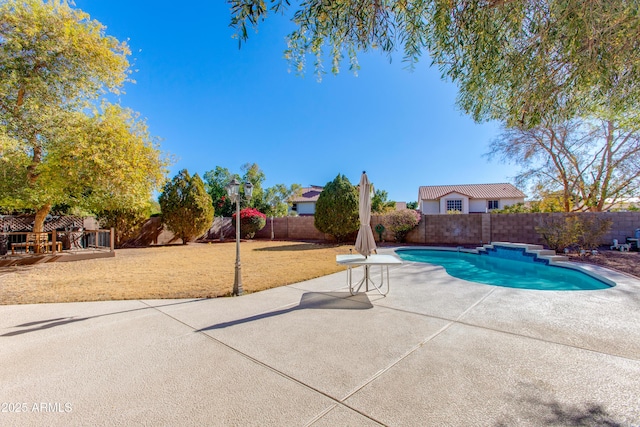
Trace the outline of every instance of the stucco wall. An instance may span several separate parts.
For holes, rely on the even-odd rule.
[[[422,203],[422,213],[425,214],[439,214],[440,212],[440,206],[439,201],[435,200],[423,200]]]
[[[469,201],[469,212],[472,213],[486,213],[487,207],[487,200],[485,199],[473,199]]]
[[[422,203],[422,213],[425,215],[430,215],[439,214],[440,212],[440,202],[436,200],[423,200]]]
[[[311,203],[307,203],[303,202],[301,203],[297,203],[297,208],[296,212],[300,215],[313,215],[315,212],[315,202]]]
[[[447,210],[447,200],[462,200],[462,214],[469,214],[469,197],[458,193],[452,193],[444,196],[440,200],[440,213],[446,214]]]
[[[486,213],[488,204],[488,199],[470,199],[466,196],[459,194],[453,193],[438,200],[421,200],[421,212],[426,215],[443,213],[441,214],[446,214],[446,200],[457,199],[461,199],[463,202],[463,213]],[[525,199],[499,199],[499,209],[519,203],[523,203]]]

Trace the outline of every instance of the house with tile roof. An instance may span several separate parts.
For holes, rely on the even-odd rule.
[[[290,212],[297,212],[298,215],[315,215],[315,206],[319,196],[323,189],[323,187],[313,185],[302,189],[300,195],[289,200],[291,204]]]
[[[502,209],[507,206],[524,202],[525,194],[510,183],[498,183],[496,184],[439,185],[435,186],[420,186],[418,195],[419,209],[422,214],[445,214],[449,211],[458,211],[465,214],[472,213],[485,213],[495,209]]]

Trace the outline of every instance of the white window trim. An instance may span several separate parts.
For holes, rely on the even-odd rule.
[[[458,211],[463,212],[464,204],[462,199],[447,199],[446,202],[446,211]],[[453,208],[450,208],[450,203],[453,204],[459,205],[459,209],[458,210],[457,206]]]

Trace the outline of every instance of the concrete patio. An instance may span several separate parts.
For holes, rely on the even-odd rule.
[[[406,263],[391,270],[391,291],[386,298],[373,293],[349,296],[345,272],[237,298],[189,300],[124,301],[12,306],[0,306],[0,425],[24,426],[115,425],[162,425],[359,426],[380,425],[443,426],[640,425],[640,281],[614,272],[605,273],[619,285],[608,290],[555,292],[509,289],[466,282],[448,276],[442,268],[424,264]]]

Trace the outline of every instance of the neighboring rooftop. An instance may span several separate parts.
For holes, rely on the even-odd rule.
[[[525,194],[510,183],[495,183],[493,184],[474,184],[452,185],[424,186],[419,186],[418,200],[434,200],[439,199],[444,196],[451,193],[457,193],[465,195],[471,198],[477,199],[524,198]]]
[[[293,203],[308,202],[316,202],[319,196],[323,189],[322,186],[311,185],[313,186],[302,188],[300,196],[292,198],[290,201]]]

